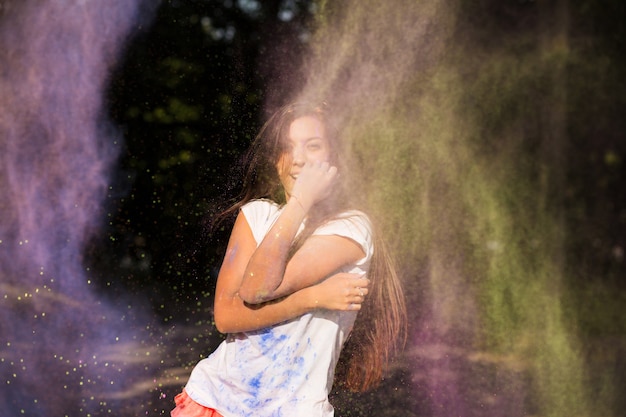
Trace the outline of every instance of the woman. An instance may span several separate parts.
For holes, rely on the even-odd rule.
[[[384,368],[405,332],[406,313],[401,286],[380,239],[372,235],[370,220],[363,212],[352,210],[338,180],[337,139],[322,107],[294,104],[285,107],[272,116],[262,129],[251,147],[243,197],[227,213],[238,212],[217,282],[214,312],[217,329],[229,336],[214,352],[195,367],[183,392],[177,396],[172,416],[308,416],[331,417],[334,411],[328,399],[340,353],[343,349],[338,375],[350,389],[362,391],[376,385],[380,380]]]

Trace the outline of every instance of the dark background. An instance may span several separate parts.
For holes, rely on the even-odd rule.
[[[103,294],[113,298],[130,293],[146,299],[162,323],[187,323],[201,320],[210,327],[210,312],[216,276],[231,225],[209,230],[211,216],[237,194],[240,159],[267,113],[287,99],[299,84],[298,73],[317,8],[310,1],[171,1],[163,1],[152,24],[137,31],[111,80],[108,96],[111,119],[122,129],[125,145],[107,202],[109,223],[87,252]],[[568,63],[564,71],[568,93],[566,108],[566,138],[556,162],[563,161],[560,199],[554,203],[564,211],[567,265],[574,272],[566,283],[573,292],[591,280],[615,297],[605,300],[580,299],[605,313],[579,317],[583,336],[620,338],[626,334],[623,303],[626,286],[624,257],[626,221],[624,114],[626,97],[625,65],[626,17],[624,3],[619,0],[550,2],[516,0],[492,1],[461,1],[457,37],[470,45],[498,48],[499,42],[550,23],[551,14],[566,6],[569,42],[582,58]],[[406,406],[416,410],[427,401],[405,395],[415,391],[405,370],[400,370],[378,391],[351,401],[349,408],[356,414],[375,407],[388,410],[390,415],[401,415]],[[499,129],[516,106],[505,107],[492,110],[500,115],[487,129]],[[203,344],[207,353],[221,338],[212,330],[204,329],[211,335]],[[624,376],[615,376],[615,387],[624,386]],[[349,399],[337,398],[338,409]],[[616,369],[623,371],[623,361]]]
[[[311,18],[309,2],[251,2],[249,7],[238,6],[232,2],[198,1],[166,1],[159,9],[152,27],[141,32],[128,48],[124,60],[113,76],[109,95],[111,118],[123,128],[126,145],[114,186],[115,195],[110,195],[111,219],[104,241],[95,243],[96,262],[105,270],[104,275],[126,290],[142,292],[150,288],[151,300],[163,318],[174,319],[185,309],[185,299],[211,289],[231,225],[226,224],[208,235],[211,215],[237,194],[241,156],[258,130],[269,95],[277,97],[287,94],[293,80],[284,76],[284,91],[266,92],[267,81],[281,76],[285,70],[296,70],[302,44],[297,37],[306,31],[306,21]],[[281,41],[288,45],[281,49]]]
[[[300,57],[307,46],[310,20],[314,17],[313,1],[234,2],[178,0],[162,2],[152,26],[142,29],[129,45],[121,64],[114,73],[108,95],[111,118],[124,130],[125,146],[109,199],[110,225],[96,252],[118,259],[123,258],[125,267],[111,275],[134,291],[148,286],[166,294],[183,293],[190,282],[208,284],[225,239],[218,232],[216,244],[203,243],[206,215],[237,193],[237,170],[242,152],[246,149],[267,113],[282,103],[297,86]],[[567,142],[562,157],[565,162],[566,205],[576,205],[569,218],[579,234],[571,242],[572,253],[589,259],[584,263],[597,265],[606,279],[619,286],[623,285],[623,259],[625,213],[624,170],[624,67],[625,37],[624,7],[620,1],[569,1],[570,35],[579,49],[602,46],[594,54],[566,69],[567,83],[572,85],[568,99]],[[459,23],[471,43],[496,42],[500,37],[518,33],[537,19],[541,7],[534,1],[511,0],[500,2],[464,2],[466,20]],[[586,254],[576,253],[578,242],[585,242]],[[506,123],[506,112],[498,122]]]
[[[110,221],[101,241],[93,245],[94,261],[104,270],[105,284],[140,292],[149,292],[154,305],[164,318],[174,319],[184,307],[184,298],[197,295],[197,291],[209,291],[219,264],[229,226],[208,236],[206,223],[211,214],[237,193],[240,158],[269,110],[281,104],[298,85],[299,62],[310,34],[309,24],[316,10],[310,1],[275,1],[253,2],[164,0],[151,26],[142,28],[127,48],[125,56],[112,77],[108,96],[111,119],[123,129],[125,146],[108,200]],[[572,1],[568,4],[570,40],[584,58],[566,67],[568,91],[566,144],[563,148],[565,198],[562,203],[567,209],[568,227],[577,231],[569,240],[569,255],[599,273],[594,276],[622,289],[625,284],[623,255],[626,218],[624,182],[624,101],[625,6],[618,0]],[[469,44],[493,43],[532,28],[546,8],[533,1],[509,0],[505,1],[460,2],[464,8],[458,29]],[[499,118],[498,124],[506,124],[506,107]],[[560,7],[556,2],[547,9]]]

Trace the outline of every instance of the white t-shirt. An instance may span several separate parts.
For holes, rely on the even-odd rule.
[[[334,410],[328,399],[328,394],[332,386],[335,368],[341,348],[352,328],[358,312],[317,310],[302,316],[268,328],[250,332],[230,334],[209,357],[200,361],[195,367],[185,388],[189,396],[198,403],[216,410],[226,417],[333,417]],[[355,264],[342,268],[342,272],[366,273],[373,253],[371,228],[367,215],[357,211],[349,211],[319,227],[313,235],[338,235],[352,239],[362,247],[366,256]],[[281,213],[281,207],[270,200],[254,200],[241,208],[258,245]]]

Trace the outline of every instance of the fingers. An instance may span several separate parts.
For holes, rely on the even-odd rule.
[[[370,282],[364,275],[352,273],[337,273],[326,280],[321,284],[324,288],[321,293],[324,298],[323,308],[327,308],[332,310],[355,311],[360,310],[368,295]]]
[[[334,177],[337,173],[337,166],[331,166],[329,162],[325,161],[317,161],[313,162],[306,162],[303,168],[303,172],[307,171],[316,172],[320,174],[326,174],[330,176],[330,177]]]
[[[358,288],[357,287],[356,292],[353,296],[353,298],[356,302],[360,302],[361,303],[365,300],[365,296],[366,296],[368,292],[367,288]]]
[[[351,301],[348,306],[348,310],[360,310],[364,301],[365,301],[366,296],[369,292],[368,286],[370,280],[362,276],[357,279],[350,279],[348,291],[351,297]]]
[[[370,280],[364,277],[362,277],[355,280],[354,279],[353,286],[358,289],[362,289],[366,291],[365,294],[367,294],[369,283],[370,285]]]
[[[338,175],[336,166],[330,166],[329,162],[319,161],[307,162],[303,167],[294,185],[292,192],[299,200],[304,202],[311,206],[327,197],[331,191]]]
[[[329,162],[325,161],[319,161],[314,165],[313,166],[319,169],[323,172],[325,172],[329,174],[333,174],[333,175],[337,173],[337,167],[335,166],[331,166]]]

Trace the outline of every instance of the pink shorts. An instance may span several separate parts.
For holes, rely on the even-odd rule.
[[[214,409],[205,407],[192,400],[183,388],[183,391],[175,397],[176,408],[171,411],[171,417],[224,417]]]

